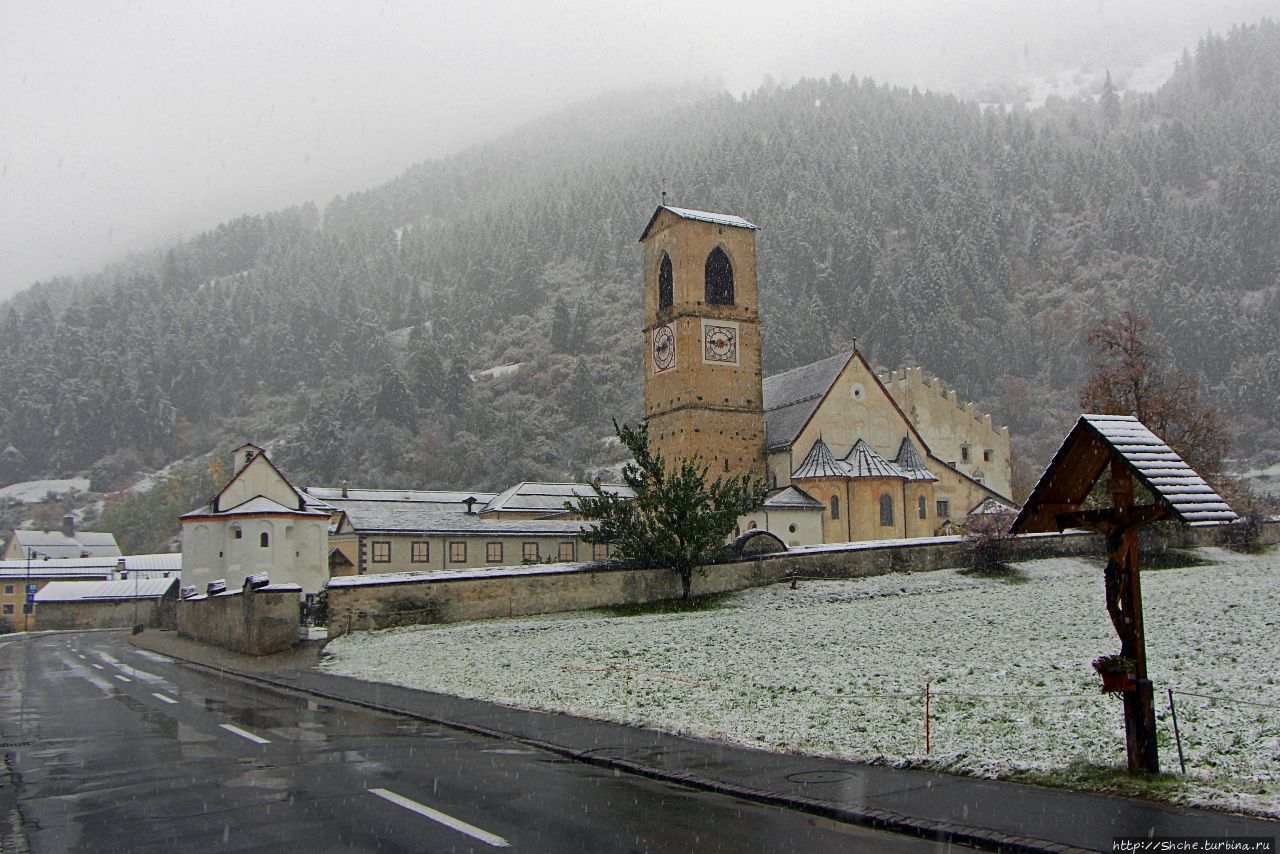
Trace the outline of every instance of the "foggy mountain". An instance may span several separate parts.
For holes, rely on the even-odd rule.
[[[233,220],[163,253],[135,257],[94,275],[45,283],[0,308],[0,483],[89,470],[96,490],[115,490],[137,472],[245,439],[276,444],[274,455],[298,483],[495,488],[524,479],[562,479],[611,461],[609,418],[636,419],[641,397],[639,232],[665,189],[670,203],[740,214],[761,226],[758,243],[766,374],[818,359],[853,341],[885,369],[920,363],[1009,424],[1024,458],[1036,462],[1076,414],[1075,391],[1090,366],[1084,336],[1100,318],[1132,306],[1145,314],[1182,369],[1197,373],[1238,429],[1237,454],[1261,459],[1280,450],[1280,163],[1280,26],[1268,21],[1201,40],[1154,95],[1048,100],[1036,110],[992,111],[956,98],[838,77],[762,88],[741,99],[699,88],[657,89],[607,96],[537,121],[491,143],[412,167],[394,181],[342,199]],[[518,362],[520,369],[488,378],[482,370]]]

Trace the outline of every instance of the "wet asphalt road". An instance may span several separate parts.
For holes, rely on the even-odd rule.
[[[532,852],[880,852],[945,850],[937,844],[596,768],[511,742],[467,734],[406,718],[313,700],[199,672],[130,645],[123,633],[84,633],[0,639],[0,744],[13,776],[25,837],[34,852],[370,851],[395,852],[527,851]]]

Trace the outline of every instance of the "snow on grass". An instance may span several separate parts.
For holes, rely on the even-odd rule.
[[[46,479],[15,483],[0,488],[0,500],[10,500],[20,503],[37,503],[42,502],[51,495],[55,497],[74,491],[87,492],[89,488],[89,480],[85,478],[70,478],[66,479]]]
[[[993,580],[950,570],[842,581],[783,584],[731,594],[712,610],[616,617],[600,611],[360,633],[334,640],[322,667],[332,672],[523,707],[555,710],[774,749],[996,776],[1023,771],[1051,772],[1077,762],[1122,766],[1124,754],[1121,702],[1100,694],[1091,659],[1120,648],[1104,608],[1101,563],[1086,559],[1062,558],[1020,564],[1013,576]],[[1208,565],[1143,573],[1144,607],[1163,768],[1178,768],[1166,689],[1241,699],[1269,705],[1245,705],[1176,694],[1189,776],[1174,797],[1186,803],[1280,815],[1280,551],[1251,557],[1203,548]],[[932,693],[932,755],[925,755],[923,688],[929,681]]]

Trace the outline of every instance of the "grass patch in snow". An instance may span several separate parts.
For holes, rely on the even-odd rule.
[[[1175,801],[1185,798],[1190,788],[1186,779],[1173,773],[1129,775],[1126,765],[1101,765],[1083,761],[1075,761],[1063,768],[1046,771],[1031,770],[1013,772],[1008,778],[1018,782],[1112,795],[1161,801]]]

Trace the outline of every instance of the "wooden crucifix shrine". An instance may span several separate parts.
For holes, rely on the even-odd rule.
[[[1121,643],[1119,659],[1132,669],[1123,691],[1129,772],[1158,771],[1153,685],[1148,679],[1139,569],[1138,528],[1163,519],[1175,519],[1190,525],[1223,524],[1238,518],[1222,498],[1163,441],[1132,416],[1083,415],[1065,440],[1013,524],[1012,533],[1061,531],[1074,526],[1098,531],[1105,537],[1107,557],[1104,580],[1106,608]],[[1110,507],[1083,510],[1083,503],[1101,474],[1109,468]],[[1151,504],[1135,505],[1135,482],[1141,484],[1153,499]]]

